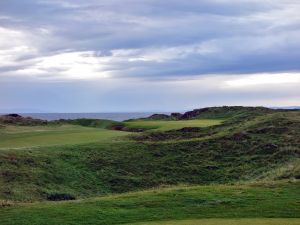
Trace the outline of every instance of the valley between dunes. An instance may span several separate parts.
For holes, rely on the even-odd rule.
[[[184,114],[154,115],[150,117],[120,122],[106,120],[88,119],[45,121],[11,115],[0,117],[0,224],[175,224],[201,224],[205,225],[222,224],[295,225],[300,223],[300,158],[300,110],[276,110],[260,107],[211,107],[192,111]]]

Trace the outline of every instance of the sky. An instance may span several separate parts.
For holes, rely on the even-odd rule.
[[[300,106],[300,0],[192,0],[188,1],[176,0],[27,0],[0,0],[0,111],[5,112],[130,112],[181,111],[210,106],[235,105],[280,107],[285,106]]]

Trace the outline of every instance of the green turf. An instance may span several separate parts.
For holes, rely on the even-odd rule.
[[[197,120],[189,120],[173,121],[153,120],[137,120],[126,122],[125,123],[126,126],[132,128],[142,128],[154,130],[165,131],[175,129],[180,129],[184,127],[206,127],[220,124],[224,121],[220,119],[199,119]]]
[[[202,219],[186,220],[160,221],[156,222],[136,223],[133,224],[131,222],[130,225],[299,225],[300,223],[300,218],[295,219],[288,218],[290,219],[275,218],[277,219],[271,218],[267,218],[269,219],[263,218],[246,218],[242,219]]]
[[[16,205],[2,208],[0,211],[1,224],[17,225],[16,224],[28,225],[37,224],[41,225],[62,224],[114,224],[143,222],[148,225],[148,221],[164,221],[190,219],[213,218],[299,218],[300,212],[300,187],[299,183],[282,184],[283,183],[274,183],[272,184],[257,184],[252,186],[246,185],[237,185],[233,186],[219,185],[158,189],[90,199],[75,201],[52,203],[43,202],[39,203]]]
[[[110,141],[114,138],[120,137],[129,134],[125,132],[121,132],[98,128],[85,127],[81,126],[69,125],[65,125],[61,126],[7,126],[4,128],[0,129],[0,149],[15,148],[25,148],[42,146],[61,145],[74,144],[78,144],[96,142]]]

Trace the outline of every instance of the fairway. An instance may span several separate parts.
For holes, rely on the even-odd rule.
[[[146,120],[138,120],[126,122],[125,123],[126,126],[132,128],[141,128],[155,130],[164,131],[176,129],[180,129],[184,127],[206,127],[220,124],[224,121],[223,120],[217,119],[200,119],[196,120],[190,120],[172,121],[152,120],[144,121]]]
[[[76,144],[88,143],[97,142],[105,142],[110,141],[115,138],[127,135],[129,133],[97,128],[93,128],[71,125],[65,125],[61,126],[36,126],[32,127],[28,126],[8,126],[4,128],[0,129],[0,149],[32,147],[47,146],[59,145]]]
[[[299,225],[300,223],[300,219],[289,219],[283,218],[285,219],[263,218],[252,219],[248,218],[250,219],[207,219],[189,220],[167,221],[148,222],[146,223],[138,223],[130,224],[131,225]]]
[[[19,225],[28,225],[37,224],[41,225],[74,224],[131,224],[140,223],[144,225],[148,224],[189,225],[199,224],[208,225],[248,225],[252,224],[263,225],[294,225],[299,224],[300,207],[299,202],[299,183],[290,184],[275,183],[271,185],[258,184],[254,185],[215,185],[188,187],[181,187],[157,189],[113,195],[104,197],[92,198],[72,201],[56,202],[42,202],[14,205],[0,209],[0,217],[2,220],[2,224]],[[269,218],[287,218],[285,219],[267,219]]]

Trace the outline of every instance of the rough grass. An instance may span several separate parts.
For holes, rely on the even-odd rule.
[[[200,119],[196,120],[189,120],[173,121],[153,120],[136,120],[123,123],[128,127],[131,128],[142,128],[150,130],[160,131],[164,131],[176,129],[180,129],[184,127],[206,127],[220,124],[224,121],[220,119]]]
[[[61,126],[7,126],[0,130],[0,149],[19,148],[24,148],[44,146],[63,145],[77,144],[97,142],[110,141],[114,138],[121,137],[126,135],[129,133],[109,130],[105,129],[98,128],[82,127],[84,126],[66,125]]]
[[[257,180],[262,180],[269,181],[276,180],[285,179],[293,177],[300,179],[300,159],[298,158],[294,158],[296,159],[291,159],[290,161],[278,166],[271,170],[266,172],[267,173],[263,173],[257,177]]]
[[[157,189],[146,191],[82,200],[62,202],[23,204],[2,208],[0,212],[1,224],[14,225],[20,224],[24,225],[29,224],[49,225],[53,224],[118,224],[143,222],[143,224],[150,224],[146,221],[162,221],[157,224],[171,224],[163,221],[190,219],[194,219],[213,218],[298,218],[300,214],[300,188],[299,183],[281,184],[283,183],[275,183],[266,185],[261,184],[257,185],[238,185],[234,186],[218,185]],[[258,221],[258,224],[273,224],[268,220],[257,219],[247,221]],[[281,220],[284,221],[289,221],[294,225],[295,220]],[[226,221],[222,219],[216,219],[215,222]],[[248,224],[246,219],[244,224]],[[177,224],[186,224],[181,222]]]

